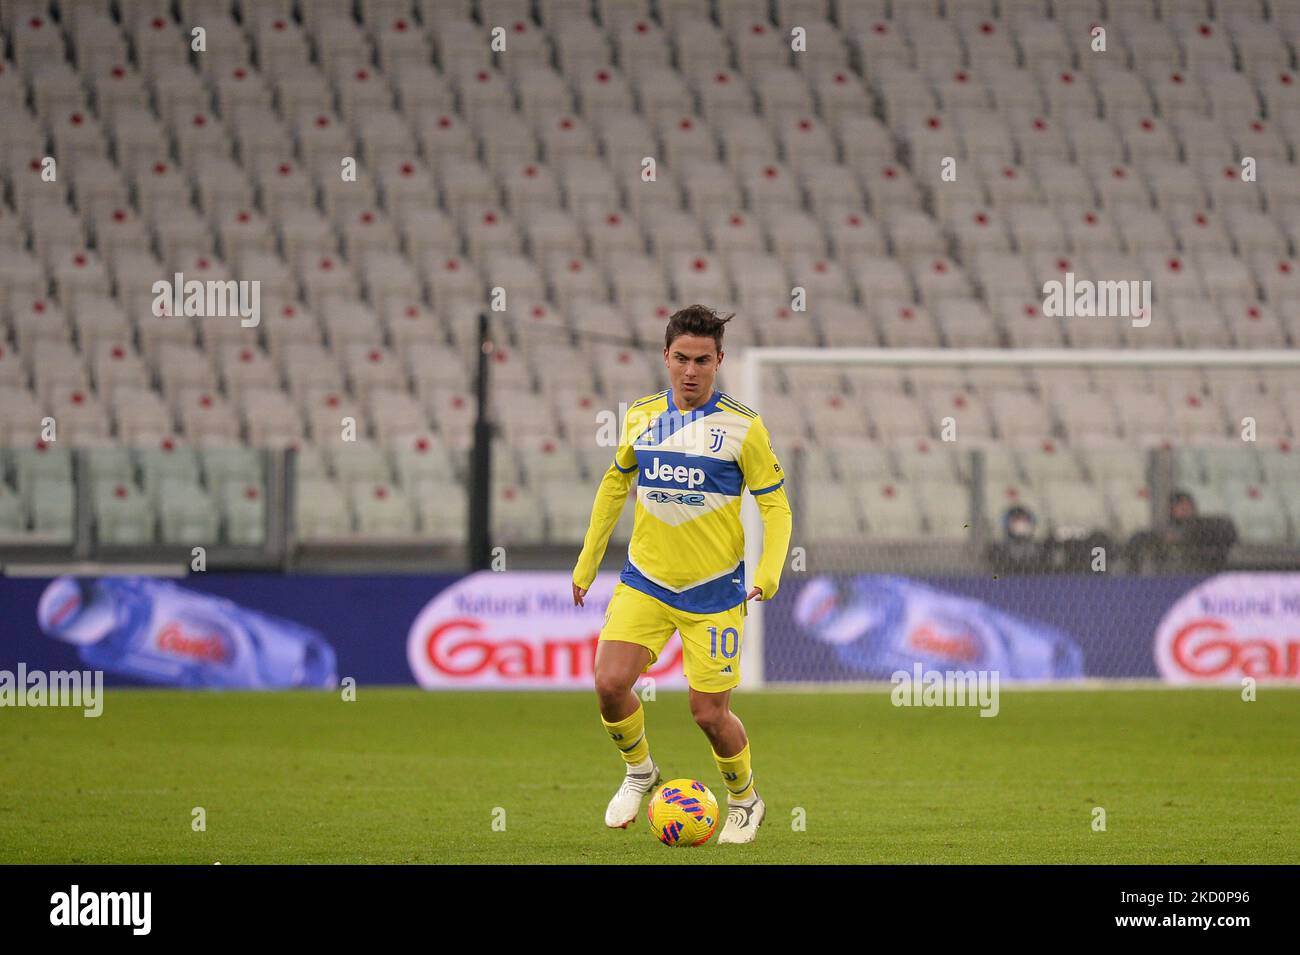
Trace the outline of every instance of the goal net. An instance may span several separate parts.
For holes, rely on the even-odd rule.
[[[1004,680],[1195,678],[1197,667],[1239,679],[1245,658],[1222,665],[1196,639],[1171,647],[1160,644],[1179,604],[1279,600],[1277,587],[1300,589],[1300,538],[1300,458],[1291,445],[1300,417],[1300,358],[1285,352],[1164,350],[1033,350],[752,348],[746,351],[736,396],[761,411],[785,470],[795,525],[778,602],[756,608],[747,627],[747,674],[774,683],[879,680],[914,666],[998,666]],[[747,566],[756,564],[762,534],[756,506],[745,501]],[[1258,666],[1262,676],[1288,677],[1285,646]],[[1224,624],[1246,633],[1244,617]]]

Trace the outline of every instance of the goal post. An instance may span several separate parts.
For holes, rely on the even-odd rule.
[[[1162,371],[1199,372],[1212,390],[1217,376],[1272,374],[1275,384],[1287,372],[1300,370],[1300,352],[1279,350],[1103,349],[827,348],[813,347],[754,347],[743,351],[737,397],[763,415],[774,435],[773,443],[784,464],[788,451],[767,413],[775,396],[785,399],[773,382],[773,372],[803,368],[894,369],[904,376],[925,369],[972,374],[972,381],[981,370],[1019,369],[1027,374],[1064,369],[1083,369],[1100,380],[1123,380],[1126,374],[1156,376]],[[746,622],[745,686],[754,688],[788,682],[769,667],[770,642],[780,636],[767,630],[770,611],[761,601],[751,601]],[[742,507],[746,564],[752,575],[762,551],[762,525],[757,505],[747,494]],[[788,553],[780,591],[787,602],[795,596],[800,575],[791,571],[791,558]],[[1290,537],[1271,552],[1285,561],[1297,558],[1296,537]],[[1167,473],[1164,483],[1152,485],[1152,513],[1156,514],[1157,487],[1163,492],[1175,486]],[[876,539],[866,532],[859,543],[864,554],[875,547]],[[786,463],[792,498],[801,492],[793,483],[799,478]],[[799,511],[796,507],[792,552],[800,540]],[[1225,454],[1231,451],[1227,414],[1222,435]],[[871,439],[887,454],[890,440],[874,433]],[[1001,436],[994,432],[983,443],[996,451]],[[1145,451],[1159,447],[1151,441],[1132,445]],[[902,566],[888,573],[906,574],[916,569]],[[899,390],[899,402],[913,400],[913,395]],[[1300,537],[1300,522],[1294,522],[1296,536]],[[976,450],[972,458],[979,461],[983,452]],[[843,477],[853,480],[851,466]],[[1268,391],[1267,383],[1261,386],[1261,397]],[[1300,429],[1300,421],[1290,423]]]

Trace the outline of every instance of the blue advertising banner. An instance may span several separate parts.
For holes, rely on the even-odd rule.
[[[0,579],[0,672],[102,669],[107,683],[216,688],[330,687],[347,676],[363,684],[416,684],[428,688],[590,689],[597,641],[617,575],[601,574],[581,607],[573,606],[569,574],[560,572],[486,572],[464,576],[308,576],[197,574],[177,582],[136,577]],[[919,578],[879,575],[828,575],[789,580],[764,616],[764,669],[768,683],[884,680],[917,664],[926,669],[996,670],[1002,680],[1159,679],[1175,683],[1238,683],[1244,677],[1300,684],[1300,573],[1230,573],[1207,577],[1110,577],[1074,576]],[[683,688],[681,641],[674,637],[649,672],[663,689]]]
[[[574,607],[570,574],[553,572],[481,573],[464,576],[309,576],[198,574],[176,581],[137,577],[30,579],[0,578],[0,672],[100,670],[108,685],[145,684],[202,688],[254,688],[329,687],[348,677],[360,684],[418,684],[427,688],[591,688],[597,640],[618,575],[600,575],[580,607]],[[649,672],[663,688],[684,688],[680,640],[674,636]]]
[[[30,669],[104,669],[106,684],[159,684],[175,686],[267,687],[332,685],[337,678],[352,677],[360,683],[412,683],[406,650],[406,630],[431,598],[461,579],[453,575],[422,577],[376,576],[300,576],[203,573],[175,581],[121,577],[0,580],[0,669],[13,670],[20,660]]]
[[[1300,682],[1300,573],[1229,573],[1208,577],[1141,577],[1063,576],[907,578],[882,575],[827,575],[792,583],[790,600],[774,602],[765,615],[766,678],[770,681],[888,680],[893,672],[912,668],[998,670],[1003,680],[1112,679],[1150,678],[1179,683],[1238,682],[1247,675],[1259,680]]]

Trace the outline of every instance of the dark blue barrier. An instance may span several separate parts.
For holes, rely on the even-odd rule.
[[[432,597],[459,580],[455,574],[425,577],[371,576],[366,577],[211,574],[196,574],[175,583],[185,591],[228,600],[242,608],[292,622],[319,634],[335,655],[337,677],[354,677],[359,683],[413,683],[406,651],[406,629]],[[20,660],[30,669],[78,669],[89,665],[80,654],[83,648],[42,633],[37,614],[38,602],[51,583],[49,579],[11,579],[0,579],[0,669],[13,670]],[[143,679],[104,665],[107,684],[175,683],[179,681]]]
[[[996,669],[1004,679],[1144,678],[1183,682],[1238,682],[1246,675],[1262,680],[1300,681],[1300,573],[1229,573],[1208,577],[1055,576],[906,578],[877,575],[828,575],[790,582],[765,616],[766,677],[770,681],[880,680],[917,662],[932,669]]]
[[[580,609],[572,605],[569,576],[562,572],[482,573],[466,576],[304,576],[200,574],[175,582],[135,578],[0,579],[0,671],[103,669],[108,683],[212,687],[332,686],[347,676],[367,684],[418,684],[431,688],[589,688],[596,642],[616,576],[602,573]],[[1003,680],[1162,679],[1174,682],[1238,682],[1244,677],[1300,683],[1300,574],[1235,573],[1206,577],[1121,577],[1085,576],[909,578],[874,575],[787,576],[779,597],[764,609],[765,676],[768,682],[882,680],[917,663],[931,669],[997,669]],[[674,637],[651,672],[665,689],[682,686],[680,642]]]

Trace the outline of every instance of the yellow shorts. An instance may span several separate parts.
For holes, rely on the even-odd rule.
[[[696,614],[676,609],[619,581],[616,585],[607,610],[599,639],[626,642],[642,646],[650,651],[652,667],[675,630],[682,638],[684,670],[689,687],[700,692],[722,692],[736,687],[740,682],[740,655],[747,604],[743,602],[728,610],[709,614]]]

